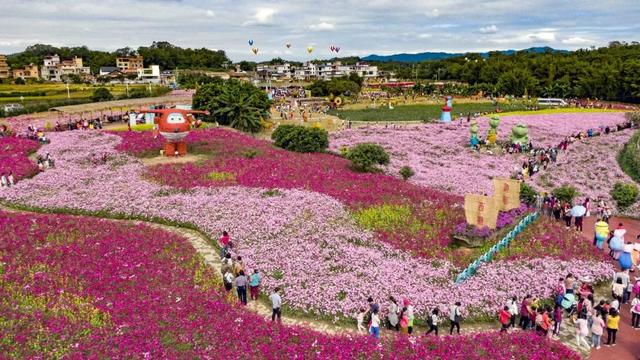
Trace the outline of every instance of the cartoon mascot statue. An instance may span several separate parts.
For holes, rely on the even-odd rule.
[[[187,147],[185,139],[192,127],[200,127],[201,121],[195,119],[194,114],[200,114],[209,115],[209,111],[200,111],[177,109],[156,109],[152,110],[144,109],[139,113],[150,113],[155,114],[154,122],[157,126],[157,131],[164,137],[166,141],[164,145],[164,154],[167,156],[184,156],[187,152]]]

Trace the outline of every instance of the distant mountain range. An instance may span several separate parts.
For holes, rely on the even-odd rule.
[[[373,54],[362,58],[362,60],[366,61],[389,62],[393,61],[398,62],[405,62],[410,63],[444,59],[466,55],[463,53],[430,52],[422,52],[424,53],[409,54],[405,53],[389,55],[377,55]],[[498,51],[506,55],[511,55],[519,51],[522,51],[536,53],[543,53],[549,51],[557,53],[567,53],[570,51],[564,50],[559,50],[548,47],[531,47],[531,48],[520,50],[510,50]],[[490,52],[483,52],[479,54],[484,57],[488,57]]]

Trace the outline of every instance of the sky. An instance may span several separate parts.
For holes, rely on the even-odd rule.
[[[125,47],[149,46],[153,41],[167,41],[182,47],[223,49],[233,61],[246,60],[262,61],[277,57],[293,60],[334,57],[331,46],[340,46],[339,56],[365,56],[371,54],[415,53],[430,51],[460,52],[517,49],[539,46],[550,46],[557,49],[573,49],[603,46],[612,41],[640,41],[640,0],[480,0],[472,1],[450,0],[346,0],[338,1],[300,0],[294,1],[188,0],[0,0],[0,53],[8,54],[17,52],[34,43],[43,43],[58,46],[88,46],[93,49],[110,51]],[[313,47],[313,54],[307,54],[306,47]],[[259,49],[257,56],[251,52],[252,47]]]

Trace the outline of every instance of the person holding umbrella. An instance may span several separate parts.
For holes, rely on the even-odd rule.
[[[585,207],[582,205],[575,205],[570,211],[570,215],[575,218],[575,226],[576,230],[582,232],[582,230],[583,218],[587,211]]]

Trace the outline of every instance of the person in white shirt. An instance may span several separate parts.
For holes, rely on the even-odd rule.
[[[511,314],[510,325],[510,327],[514,328],[515,326],[515,321],[517,316],[519,312],[519,306],[517,302],[517,298],[515,296],[508,300],[507,301],[506,305],[509,309],[509,313]]]
[[[460,323],[461,315],[460,310],[461,302],[458,301],[452,306],[450,310],[449,317],[451,323],[450,330],[450,335],[454,334],[453,333],[454,328],[456,328],[457,332],[457,334],[460,334]]]
[[[378,315],[378,311],[377,309],[372,312],[371,316],[370,335],[376,338],[376,339],[380,339],[380,332],[379,328],[380,324],[380,319]]]
[[[358,313],[356,318],[357,320],[357,329],[358,333],[363,334],[366,332],[366,328],[364,326],[364,318],[366,314],[366,310],[364,308],[360,308],[359,313]]]
[[[279,292],[280,288],[276,287],[273,292],[269,297],[272,303],[272,321],[275,321],[277,317],[278,322],[281,322],[281,305],[282,301],[280,296],[278,292]]]
[[[14,185],[14,178],[12,172],[10,171],[7,177],[8,186],[11,187]]]
[[[427,333],[425,334],[430,334],[432,331],[435,332],[435,335],[438,336],[439,313],[439,310],[437,307],[432,310],[430,317],[428,321],[429,325],[429,329]]]
[[[0,187],[3,188],[7,187],[8,185],[7,177],[6,177],[4,173],[3,172],[0,178]]]

